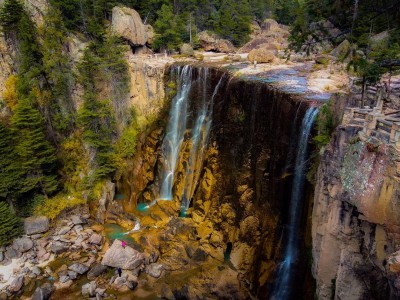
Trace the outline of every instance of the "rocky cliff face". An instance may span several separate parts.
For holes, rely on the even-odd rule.
[[[371,138],[367,139],[360,133],[360,128],[352,126],[340,126],[323,154],[319,170],[314,202],[312,222],[313,250],[313,273],[317,281],[317,295],[319,299],[399,299],[399,279],[396,266],[399,262],[391,254],[399,249],[400,217],[400,209],[398,204],[399,194],[398,151],[394,145],[383,144]]]
[[[296,98],[280,92],[262,83],[234,78],[224,71],[212,68],[207,73],[200,67],[193,67],[193,77],[191,99],[189,106],[188,123],[194,123],[195,111],[203,96],[202,74],[208,74],[207,82],[208,90],[206,95],[210,100],[212,92],[216,91],[213,110],[213,117],[210,138],[202,163],[196,166],[200,174],[188,212],[187,227],[179,229],[189,233],[185,237],[179,233],[179,244],[193,246],[193,229],[201,250],[206,254],[216,258],[220,257],[228,243],[232,243],[231,261],[234,267],[235,283],[241,293],[247,291],[264,296],[270,290],[276,268],[281,258],[281,230],[279,226],[286,218],[292,178],[291,174],[297,135],[303,116],[308,105]],[[160,184],[158,176],[160,167],[162,163],[161,152],[162,139],[164,135],[165,122],[156,123],[140,140],[136,157],[131,163],[130,171],[119,185],[119,192],[129,195],[124,202],[125,210],[134,212],[137,203],[149,204],[156,199]],[[185,179],[192,145],[188,130],[182,145],[176,169],[173,189],[174,201],[166,209],[164,200],[150,209],[153,220],[149,222],[148,217],[140,218],[141,225],[150,224],[169,232],[173,230],[164,224],[165,214],[174,220],[179,213],[179,209],[185,187]],[[174,263],[166,262],[173,267],[188,265],[183,260],[187,260],[186,253],[174,256]],[[153,243],[163,249],[167,241],[161,240]],[[203,281],[202,294],[210,293]],[[160,208],[164,212],[161,218],[156,217]],[[206,282],[214,280],[212,275]],[[298,290],[302,289],[299,283]]]

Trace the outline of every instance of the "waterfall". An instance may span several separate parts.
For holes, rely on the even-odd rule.
[[[177,72],[177,95],[173,98],[170,112],[168,125],[162,146],[162,151],[164,159],[161,178],[161,187],[159,195],[159,199],[166,200],[172,200],[172,185],[173,187],[175,169],[179,155],[180,147],[183,141],[186,128],[188,101],[188,96],[191,88],[192,78],[192,70],[191,66],[187,65],[183,67],[178,67]]]
[[[298,147],[296,157],[293,184],[291,195],[286,241],[284,251],[284,258],[279,267],[277,275],[277,281],[271,297],[271,299],[278,300],[290,299],[290,290],[292,283],[292,269],[298,258],[298,238],[302,209],[302,205],[304,189],[308,142],[311,129],[315,118],[318,112],[317,107],[312,107],[307,110],[302,123],[298,144]]]
[[[195,191],[196,185],[199,179],[205,151],[207,147],[209,134],[210,132],[212,121],[212,111],[215,97],[224,78],[224,76],[221,77],[213,92],[210,101],[207,101],[207,85],[208,71],[207,67],[204,71],[202,83],[202,100],[200,108],[197,113],[196,121],[193,130],[192,128],[191,142],[191,148],[188,162],[186,169],[185,187],[183,191],[181,206],[181,216],[185,216]]]

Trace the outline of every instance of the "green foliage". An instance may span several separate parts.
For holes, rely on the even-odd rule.
[[[4,31],[8,32],[17,30],[19,25],[19,22],[21,18],[24,13],[24,10],[22,4],[17,0],[6,0],[3,5],[3,6],[0,11],[0,23],[3,28]]]
[[[153,45],[155,49],[159,49],[163,46],[169,50],[173,50],[179,47],[179,45],[183,42],[181,37],[183,33],[182,31],[183,27],[182,21],[178,15],[174,15],[173,10],[171,5],[162,5],[161,9],[157,12],[158,18],[155,24],[155,28],[157,35]]]
[[[73,195],[59,194],[52,198],[47,198],[40,202],[38,202],[33,211],[34,215],[42,215],[46,216],[51,220],[55,219],[60,213],[67,209],[69,209],[79,205],[85,204],[87,202],[81,197]]]
[[[11,119],[12,132],[15,139],[15,151],[18,158],[16,170],[18,170],[20,178],[18,182],[19,193],[40,192],[46,195],[54,193],[58,189],[57,166],[57,162],[54,148],[46,139],[44,121],[38,110],[32,106],[32,102],[26,99],[21,99],[15,108],[15,112]]]
[[[18,172],[15,169],[16,156],[15,155],[12,134],[8,127],[7,127],[0,121],[0,197],[7,198],[10,194],[16,190],[16,183],[18,182],[19,176]]]
[[[228,39],[233,42],[234,46],[239,46],[247,42],[249,38],[248,36],[250,33],[250,22],[251,20],[249,2],[247,1],[223,0],[220,9],[218,26],[215,29],[216,32],[224,38]]]
[[[82,184],[82,180],[81,175],[88,173],[88,166],[89,158],[83,144],[82,134],[82,130],[77,130],[69,137],[63,140],[60,146],[59,155],[60,158],[63,162],[63,166],[61,170],[65,184],[65,190],[71,192],[77,191],[81,191],[85,188]]]
[[[50,86],[51,92],[51,100],[48,104],[52,120],[52,124],[58,132],[65,134],[71,130],[74,124],[75,118],[75,111],[71,96],[74,79],[71,66],[66,55],[64,55],[65,50],[64,48],[67,43],[67,30],[62,22],[61,13],[56,9],[50,7],[44,19],[44,23],[42,28],[40,28],[40,32],[42,39],[43,69],[46,74],[47,82]]]
[[[20,219],[16,217],[15,213],[10,209],[9,205],[5,202],[0,202],[0,247],[8,244],[15,238],[22,234],[22,223]]]
[[[334,112],[333,102],[330,100],[321,107],[318,114],[316,122],[317,127],[318,135],[313,138],[319,149],[320,149],[324,146],[329,143],[333,132],[337,126],[338,122],[335,117]]]

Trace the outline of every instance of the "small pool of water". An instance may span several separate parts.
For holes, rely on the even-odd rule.
[[[123,241],[127,242],[127,244],[135,244],[135,243],[134,239],[130,236],[131,235],[125,234],[129,231],[124,228],[116,224],[105,224],[105,232],[108,239],[113,240],[117,239]]]
[[[114,199],[115,200],[124,200],[125,199],[125,195],[120,193],[119,194],[115,194]]]

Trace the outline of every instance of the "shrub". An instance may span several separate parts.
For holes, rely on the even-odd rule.
[[[321,107],[317,118],[316,122],[318,133],[319,134],[313,138],[319,149],[320,149],[329,143],[331,136],[334,130],[338,126],[338,121],[334,114],[334,106],[332,101],[330,100]]]
[[[81,197],[78,197],[74,195],[59,194],[52,198],[46,198],[41,202],[34,208],[34,215],[42,215],[46,216],[51,220],[55,219],[60,213],[66,209],[72,208],[79,205],[86,204],[86,200]]]

